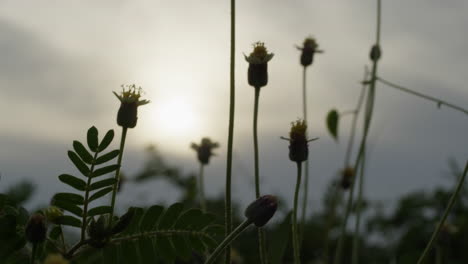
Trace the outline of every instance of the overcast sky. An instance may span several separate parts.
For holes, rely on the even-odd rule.
[[[47,203],[52,194],[65,188],[57,179],[58,174],[75,172],[65,154],[75,139],[84,140],[87,129],[94,124],[103,133],[108,129],[121,130],[114,122],[119,103],[111,91],[119,91],[121,83],[142,86],[151,104],[140,107],[138,126],[129,132],[123,166],[124,171],[131,174],[141,168],[145,160],[144,147],[154,143],[170,165],[183,167],[186,172],[197,170],[198,166],[189,143],[207,135],[222,145],[206,172],[206,188],[209,196],[222,195],[224,188],[229,105],[229,1],[210,0],[134,1],[37,1],[3,0],[0,4],[0,152],[1,191],[23,178],[32,179],[39,187],[31,206]],[[247,64],[242,55],[251,51],[252,43],[261,40],[275,56],[269,63],[269,82],[260,94],[259,133],[262,192],[282,195],[291,204],[295,180],[295,166],[288,159],[288,144],[278,138],[287,135],[292,121],[301,116],[301,70],[298,51],[293,46],[312,34],[326,53],[318,55],[307,73],[309,87],[309,135],[321,138],[310,145],[310,182],[312,207],[318,204],[326,184],[341,169],[349,130],[349,118],[340,123],[340,139],[337,145],[326,132],[325,117],[329,109],[349,110],[354,107],[359,94],[364,65],[369,64],[368,53],[375,38],[375,1],[307,1],[255,0],[237,2],[236,81],[236,111],[234,177],[234,198],[246,203],[254,197],[253,175],[252,116],[254,91],[246,82]],[[447,159],[453,158],[463,165],[468,157],[468,116],[398,91],[379,84],[369,142],[370,148],[365,192],[368,198],[392,202],[403,194],[418,189],[430,189],[439,184],[450,184],[443,175],[448,170]],[[468,1],[415,1],[393,0],[383,1],[382,44],[383,55],[379,68],[379,76],[468,109],[468,89],[466,85],[468,62],[466,29],[468,25]],[[124,204],[139,203],[137,193],[147,192],[152,202],[174,202],[179,195],[165,183],[153,182],[147,185],[128,188],[121,197]]]

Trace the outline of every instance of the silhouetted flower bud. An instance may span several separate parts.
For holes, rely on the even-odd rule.
[[[342,174],[340,185],[341,186],[343,190],[348,190],[352,184],[353,181],[355,176],[355,172],[354,168],[350,167],[348,167],[344,169],[341,174]]]
[[[219,144],[216,142],[212,142],[211,139],[207,138],[202,138],[200,146],[199,144],[193,143],[191,144],[191,148],[195,150],[197,153],[197,157],[200,163],[204,164],[205,165],[209,163],[209,158],[210,160],[211,156],[216,155],[211,151],[215,148],[219,148]]]
[[[114,234],[120,233],[126,229],[130,223],[134,215],[135,210],[131,208],[123,215],[122,215],[115,225],[113,227],[111,230],[111,233]]]
[[[134,128],[137,123],[137,110],[139,106],[149,103],[149,100],[140,100],[142,90],[134,85],[130,85],[124,86],[122,84],[122,91],[120,95],[115,92],[113,92],[117,97],[121,103],[120,107],[118,111],[117,120],[118,125],[127,128]]]
[[[300,62],[302,66],[306,67],[312,64],[313,62],[314,57],[315,53],[323,51],[318,50],[318,45],[315,39],[311,37],[309,37],[304,40],[303,45],[302,47],[297,47],[298,49],[302,51],[300,59]]]
[[[26,226],[25,231],[25,235],[27,240],[32,243],[35,244],[42,242],[46,239],[46,231],[47,233],[46,221],[45,217],[41,214],[35,213],[30,218]]]
[[[289,157],[291,161],[300,162],[307,160],[308,156],[308,141],[306,133],[307,127],[305,120],[297,120],[296,122],[292,122],[292,126],[291,128],[289,142],[290,142],[289,149]]]
[[[375,62],[376,61],[380,59],[381,55],[381,50],[379,45],[373,45],[370,52],[370,59]]]
[[[69,261],[64,258],[63,257],[62,255],[53,253],[52,254],[48,254],[43,263],[44,264],[69,264]]]
[[[258,227],[264,226],[272,217],[277,209],[278,202],[276,197],[271,195],[265,195],[260,197],[249,205],[245,211],[245,216]]]
[[[266,48],[262,42],[255,42],[254,45],[254,49],[252,53],[248,56],[244,55],[246,60],[249,64],[248,73],[248,84],[256,88],[260,88],[268,84],[268,61],[270,61],[274,55],[273,53],[268,53]]]
[[[59,208],[55,206],[51,206],[44,210],[44,213],[48,221],[52,223],[55,223],[58,218],[62,216],[63,216],[63,211]]]

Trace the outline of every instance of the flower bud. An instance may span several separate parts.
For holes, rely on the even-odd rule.
[[[276,197],[271,195],[264,195],[259,198],[253,202],[246,208],[245,212],[245,216],[258,227],[262,227],[270,220],[276,211],[278,203]]]
[[[219,145],[217,142],[213,142],[208,138],[202,138],[201,144],[199,145],[198,145],[194,143],[191,144],[191,148],[195,150],[197,153],[197,157],[200,163],[204,165],[208,164],[210,159],[214,154],[212,150],[219,147]]]
[[[249,56],[245,56],[246,61],[249,62],[248,73],[248,84],[256,88],[260,88],[267,85],[268,81],[268,61],[272,58],[274,54],[268,53],[266,48],[262,42],[258,42],[254,44],[254,50]]]
[[[308,156],[308,140],[306,134],[307,126],[305,120],[299,120],[292,123],[289,142],[290,142],[289,149],[289,157],[291,161],[300,162],[307,160]]]
[[[52,254],[48,254],[43,263],[44,264],[69,264],[69,261],[64,258],[63,257],[62,255],[53,253]]]
[[[46,217],[48,222],[55,223],[58,218],[62,216],[63,216],[63,211],[59,208],[55,206],[49,206],[44,212],[44,213]]]
[[[126,86],[122,86],[122,91],[120,95],[115,92],[114,93],[120,101],[121,103],[117,116],[117,124],[125,128],[134,128],[137,123],[137,111],[139,106],[149,103],[149,100],[140,100],[142,90],[134,85],[130,85]]]
[[[134,211],[131,207],[124,215],[122,215],[115,225],[112,227],[111,232],[112,234],[116,234],[121,232],[125,230],[127,228],[131,221],[134,215],[135,209]]]
[[[370,52],[370,59],[375,62],[380,59],[381,55],[381,51],[380,46],[376,44],[377,45],[373,45]]]
[[[300,62],[302,66],[306,67],[312,64],[313,62],[314,55],[317,51],[318,45],[315,39],[310,37],[304,40],[303,47],[297,47],[302,51],[300,59]]]
[[[354,168],[350,167],[348,167],[344,169],[341,174],[342,174],[340,185],[343,190],[348,190],[351,186],[355,176],[355,172]]]
[[[45,217],[41,214],[35,213],[30,218],[26,226],[25,231],[25,235],[27,240],[32,243],[35,244],[42,242],[46,239],[46,235],[47,229],[45,221]]]

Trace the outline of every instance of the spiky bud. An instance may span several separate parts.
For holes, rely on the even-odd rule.
[[[46,221],[45,217],[41,214],[35,213],[30,218],[26,226],[25,231],[25,235],[27,240],[33,244],[36,244],[42,242],[46,239],[46,231],[47,233]]]
[[[268,52],[263,42],[255,42],[254,45],[254,49],[249,56],[245,56],[246,61],[249,63],[248,72],[248,84],[256,88],[260,88],[267,85],[268,81],[268,61],[271,60],[274,55],[273,53],[268,53]]]
[[[138,117],[137,116],[137,111],[139,106],[149,103],[149,100],[140,100],[141,95],[142,91],[141,87],[137,88],[135,85],[131,85],[123,86],[122,84],[122,91],[120,95],[115,92],[113,92],[117,97],[121,103],[117,116],[117,124],[125,128],[133,128],[136,126]]]
[[[308,156],[308,141],[306,133],[307,127],[305,120],[297,120],[296,122],[292,122],[292,126],[290,131],[290,135],[289,142],[290,142],[289,149],[289,157],[291,161],[300,162],[307,160]]]
[[[302,66],[306,67],[312,64],[313,62],[314,56],[317,51],[318,53],[318,45],[315,39],[311,37],[309,37],[304,40],[303,45],[302,47],[297,47],[302,51],[301,53],[300,62]]]
[[[200,145],[193,143],[191,144],[191,148],[195,150],[197,153],[197,157],[200,163],[205,165],[209,163],[210,158],[214,155],[213,150],[214,149],[219,147],[219,143],[211,141],[211,140],[212,139],[204,137],[206,138],[202,138]]]
[[[380,59],[381,55],[381,50],[379,45],[376,44],[372,46],[370,53],[370,59],[375,62]]]
[[[262,227],[270,220],[277,210],[278,202],[276,197],[271,195],[265,195],[260,197],[248,206],[245,211],[245,215],[247,219],[254,223],[258,227]]]

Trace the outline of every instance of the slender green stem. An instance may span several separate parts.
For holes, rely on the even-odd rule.
[[[438,245],[436,247],[436,264],[442,264],[443,262],[443,250],[442,246]]]
[[[335,220],[337,206],[340,198],[341,192],[338,186],[337,185],[334,189],[333,199],[332,202],[329,215],[328,215],[327,219],[325,232],[324,239],[325,244],[324,249],[323,259],[324,259],[326,263],[328,263],[329,255],[329,234],[332,226]]]
[[[85,193],[83,209],[82,221],[81,236],[80,241],[84,240],[85,238],[87,224],[88,202],[90,192],[89,187],[91,185],[92,179],[92,174],[94,171],[95,166],[94,162],[97,157],[98,153],[97,151],[94,155],[93,159],[93,163],[91,166],[90,171],[90,175],[88,175],[87,183],[87,187]],[[63,232],[62,235],[63,237]]]
[[[113,225],[112,224],[114,212],[116,196],[119,180],[120,182],[120,173],[122,161],[124,150],[125,143],[127,132],[127,128],[123,126],[122,130],[120,146],[120,150],[117,163],[118,167],[115,174],[115,180],[116,180],[113,186],[112,196],[111,203],[111,212],[109,220],[109,226]]]
[[[255,177],[255,190],[256,198],[260,198],[260,182],[259,177],[260,179],[259,172],[259,158],[258,137],[257,129],[258,119],[258,111],[259,99],[260,89],[259,87],[255,87],[255,93],[253,117],[253,133],[254,151],[254,155]]]
[[[364,183],[365,163],[365,150],[362,155],[362,161],[360,165],[361,166],[359,170],[359,176],[358,195],[356,205],[357,206],[355,227],[355,231],[353,239],[352,258],[352,264],[358,264],[359,258],[359,245],[360,231],[361,213],[362,207],[363,187]]]
[[[303,192],[302,211],[300,228],[299,235],[299,246],[303,245],[302,244],[302,239],[304,231],[307,211],[308,194],[309,178],[309,160],[304,161],[304,179]],[[307,110],[307,100],[306,77],[306,67],[303,67],[303,82],[302,80],[303,86],[303,117],[307,124],[308,123]]]
[[[366,147],[366,143],[372,118],[373,109],[374,105],[375,93],[378,60],[373,60],[373,65],[371,75],[369,94],[367,100],[365,112],[364,131],[360,146],[354,167],[356,171],[357,170],[362,159]],[[352,206],[354,189],[355,185],[355,179],[351,184],[347,203],[344,218],[341,226],[340,235],[336,249],[334,263],[339,264],[341,259],[346,231],[347,223]],[[375,45],[379,46],[380,40],[381,14],[381,0],[377,0],[377,20],[376,41]]]
[[[232,241],[238,237],[252,222],[247,219],[243,222],[234,230],[227,236],[225,238],[218,246],[208,258],[205,262],[205,264],[210,264],[214,263],[216,259],[228,245],[230,245]]]
[[[231,184],[232,162],[233,148],[234,126],[235,100],[235,0],[231,0],[230,3],[231,12],[230,45],[230,99],[229,122],[228,142],[226,174],[225,207],[225,234],[226,238],[231,232],[232,228],[232,219],[231,196]],[[230,246],[228,245],[225,252],[225,264],[231,264]]]
[[[300,257],[299,242],[297,224],[297,217],[298,201],[299,189],[300,191],[301,176],[302,164],[299,162],[297,162],[297,180],[295,189],[294,200],[294,204],[292,218],[292,232],[293,248],[294,264],[300,264]]]
[[[66,251],[67,249],[64,236],[63,232],[62,225],[59,225],[60,231],[60,236],[62,244],[63,251]]]
[[[64,256],[67,259],[71,259],[76,251],[83,246],[89,243],[90,243],[91,240],[89,239],[81,241],[80,241],[73,246]]]
[[[467,160],[464,170],[463,174],[458,183],[455,189],[443,214],[443,215],[431,237],[430,240],[427,245],[419,259],[417,263],[418,264],[422,264],[425,258],[428,254],[437,239],[441,229],[443,226],[448,216],[454,205],[461,190],[468,171],[468,162]]]
[[[456,105],[447,102],[442,100],[435,97],[433,97],[417,92],[402,86],[391,82],[384,79],[380,77],[377,77],[377,80],[382,83],[390,87],[395,88],[399,90],[428,100],[431,101],[435,102],[440,106],[444,105],[455,110],[457,110],[463,113],[468,115],[468,110]]]
[[[32,246],[32,250],[30,262],[32,264],[34,264],[36,254],[37,248],[37,243],[33,243]]]
[[[204,166],[201,162],[200,164],[199,173],[199,190],[200,200],[200,204],[202,211],[206,212],[206,204],[204,190]]]

